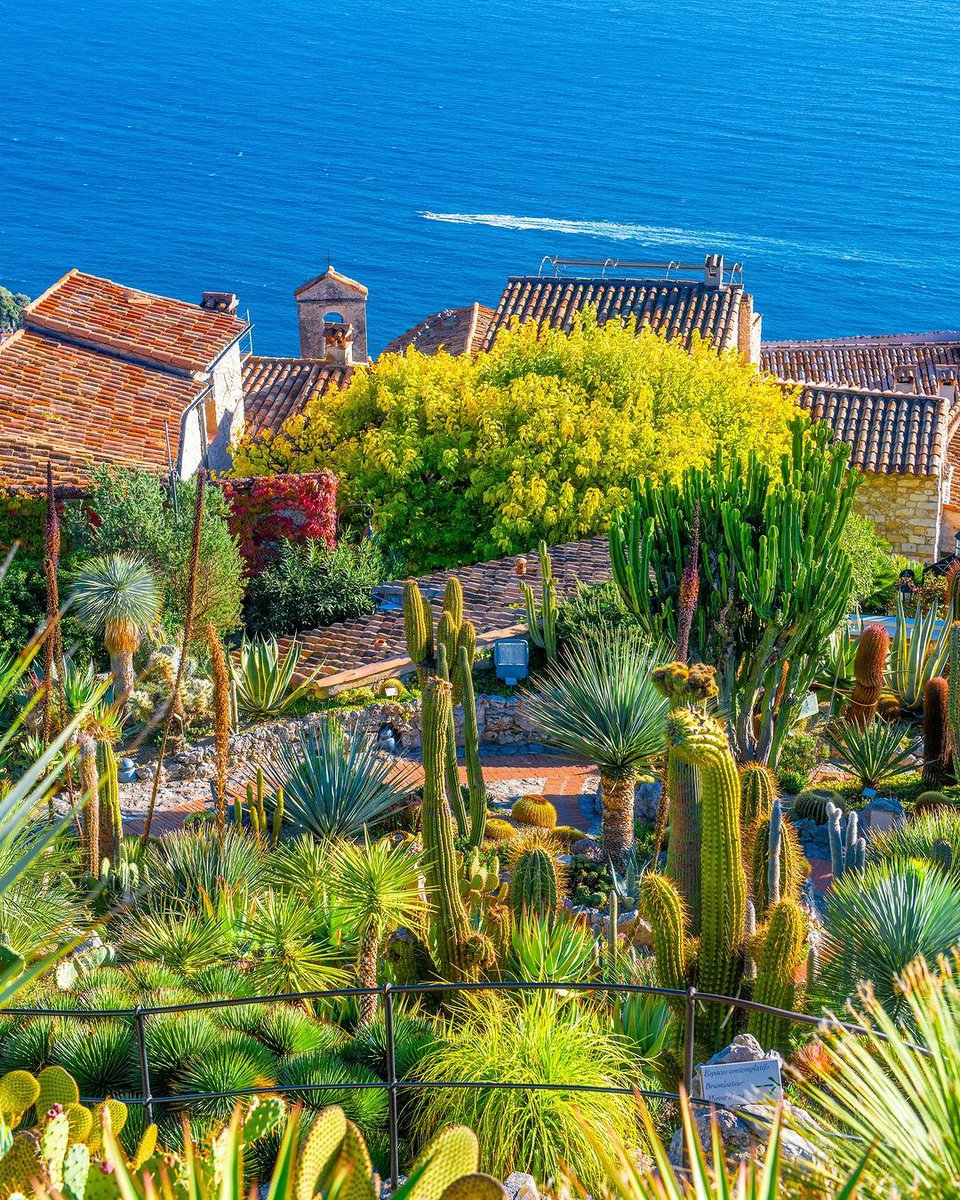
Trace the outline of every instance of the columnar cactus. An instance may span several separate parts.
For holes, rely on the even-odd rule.
[[[117,862],[123,833],[122,814],[119,795],[118,764],[116,753],[107,741],[99,741],[96,747],[96,767],[99,780],[100,797],[99,844],[99,863],[106,859],[113,865]]]
[[[520,855],[514,864],[510,886],[510,901],[516,915],[528,911],[535,914],[549,915],[555,910],[558,902],[559,886],[557,865],[553,857],[546,849],[534,848]]]
[[[469,949],[471,931],[460,888],[461,869],[454,843],[454,822],[445,793],[446,749],[451,701],[451,685],[437,677],[426,680],[423,693],[423,758],[424,786],[422,820],[425,870],[432,904],[434,939],[440,972],[448,979],[469,970]]]
[[[657,979],[661,986],[682,991],[688,986],[688,968],[686,934],[686,912],[683,899],[676,885],[665,875],[651,872],[644,875],[640,888],[640,905],[642,914],[651,927]]]
[[[951,744],[955,747],[960,747],[960,624],[954,624],[950,631],[949,644],[949,673],[947,717],[951,740]]]
[[[751,893],[759,917],[763,918],[771,905],[783,899],[798,900],[802,883],[806,877],[809,867],[793,825],[779,810],[779,801],[770,816],[758,823],[752,849],[751,870]],[[776,873],[772,875],[774,858],[779,861]],[[771,890],[771,877],[778,885]]]
[[[769,816],[777,794],[776,776],[765,764],[753,762],[743,765],[740,769],[741,805],[741,825],[744,830],[748,830],[759,820]]]
[[[468,814],[460,783],[457,757],[455,720],[453,708],[453,695],[451,690],[451,703],[447,709],[447,726],[445,738],[445,787],[447,796],[457,827],[458,836],[463,838],[469,835]],[[446,682],[451,683],[447,647],[446,642],[437,640],[437,677]]]
[[[434,655],[432,613],[415,580],[408,578],[403,587],[403,608],[405,635],[408,654],[411,660],[422,674],[432,662]]]
[[[479,735],[470,656],[466,646],[460,646],[458,653],[463,692],[462,699],[464,719],[464,751],[466,767],[468,797],[469,841],[471,846],[476,847],[483,841],[487,817],[487,804],[486,789],[479,751]]]
[[[84,863],[86,871],[95,879],[99,877],[101,864],[100,849],[100,822],[99,817],[100,803],[95,740],[88,734],[83,734],[79,741],[79,777],[84,806],[83,811],[83,837]]]
[[[886,665],[890,647],[890,638],[885,626],[878,624],[870,624],[865,627],[859,637],[854,660],[854,673],[855,683],[846,716],[850,720],[860,726],[865,726],[873,720],[884,686]]]
[[[528,633],[533,644],[545,650],[547,659],[555,659],[557,652],[557,635],[556,630],[557,608],[557,589],[552,570],[552,564],[548,549],[545,541],[540,541],[538,553],[541,578],[542,602],[538,607],[532,586],[524,580],[519,583],[524,599],[526,609]]]
[[[831,854],[831,864],[834,881],[838,880],[846,871],[861,869],[865,864],[866,838],[859,836],[857,814],[851,811],[844,827],[842,823],[842,809],[830,803],[827,807],[827,823]]]
[[[675,753],[699,768],[701,788],[701,921],[698,984],[701,991],[726,995],[735,994],[743,969],[747,884],[741,856],[740,780],[725,731],[718,721],[705,713],[691,709],[676,709],[666,717],[667,742]],[[715,1036],[724,1013],[714,1005],[705,1023]]]
[[[924,689],[923,705],[924,761],[922,772],[922,779],[925,786],[931,788],[939,788],[952,777],[952,742],[948,720],[949,684],[945,678],[938,676],[928,681]]]
[[[807,922],[804,912],[794,900],[784,899],[771,906],[766,934],[758,958],[756,979],[752,998],[759,1003],[786,1010],[793,1010],[796,1003],[796,979],[805,955]],[[748,1031],[754,1035],[766,1050],[782,1048],[788,1028],[784,1020],[763,1012],[751,1011],[748,1021]]]

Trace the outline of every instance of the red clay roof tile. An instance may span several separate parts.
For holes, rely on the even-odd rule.
[[[351,378],[354,367],[340,366],[324,360],[251,356],[244,361],[243,376],[245,435],[252,436],[266,430],[278,430],[286,419],[301,412],[309,401],[335,387],[344,388]]]

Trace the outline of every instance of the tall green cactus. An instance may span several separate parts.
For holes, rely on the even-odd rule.
[[[952,764],[953,750],[948,720],[949,698],[949,683],[941,675],[928,680],[924,690],[923,702],[924,760],[922,771],[922,780],[925,787],[936,789],[953,780]]]
[[[745,763],[740,769],[741,795],[741,823],[744,830],[748,830],[758,821],[769,816],[777,795],[777,783],[775,774],[763,763]]]
[[[699,768],[701,785],[701,921],[698,984],[701,991],[734,996],[743,970],[747,883],[742,861],[740,815],[740,780],[726,734],[719,722],[705,713],[688,708],[673,710],[666,719],[667,744],[682,758]],[[724,1014],[718,1006],[713,1006],[703,1022],[712,1037],[717,1037]]]
[[[558,901],[559,886],[557,866],[553,857],[546,849],[534,848],[520,855],[514,864],[509,893],[511,905],[518,916],[527,911],[539,915],[550,915],[555,911]]]
[[[479,846],[483,839],[487,816],[487,803],[486,790],[479,750],[479,735],[470,656],[466,646],[461,645],[459,651],[459,662],[463,688],[462,700],[464,720],[464,750],[466,766],[469,819],[469,844],[474,847]]]
[[[433,634],[433,619],[431,610],[415,580],[408,578],[403,587],[403,611],[406,642],[408,654],[411,660],[423,674],[432,664],[434,655]]]
[[[434,676],[426,681],[423,692],[423,761],[424,783],[422,826],[425,869],[432,907],[432,921],[438,966],[445,978],[455,978],[458,973],[470,974],[473,965],[470,961],[471,931],[461,892],[461,865],[454,844],[454,823],[445,792],[446,752],[451,705],[451,687],[446,681]]]
[[[838,881],[845,872],[862,869],[865,863],[866,839],[859,835],[857,812],[848,813],[845,826],[842,822],[843,814],[841,808],[829,802],[827,808],[827,823],[831,857],[831,865],[834,881]]]
[[[98,741],[96,748],[96,762],[100,792],[99,848],[99,861],[101,865],[105,859],[112,865],[117,864],[123,833],[122,813],[119,794],[118,761],[113,747],[107,741]]]
[[[751,892],[758,916],[763,919],[771,905],[783,899],[798,899],[803,881],[809,868],[796,832],[790,820],[784,816],[777,800],[769,817],[757,823],[749,861],[751,872]]]
[[[949,658],[947,720],[952,745],[960,756],[960,622],[951,627],[949,639]]]
[[[628,606],[652,632],[676,645],[680,586],[693,538],[695,512],[699,511],[699,585],[689,656],[717,664],[722,711],[729,714],[731,737],[738,760],[776,763],[779,748],[815,678],[818,663],[832,633],[845,616],[851,584],[851,567],[840,541],[858,482],[857,474],[846,470],[850,448],[834,442],[831,429],[799,419],[791,424],[791,444],[779,471],[768,468],[753,455],[745,458],[719,448],[711,466],[689,468],[679,481],[646,477],[635,482],[632,503],[612,519],[610,535],[613,577]],[[762,703],[762,697],[778,697],[777,703]]]
[[[541,541],[538,550],[540,570],[542,599],[539,606],[531,585],[522,579],[520,585],[526,608],[528,633],[534,644],[545,650],[546,656],[549,660],[556,658],[557,650],[557,588],[553,574],[551,558],[545,541]]]
[[[657,979],[660,985],[669,989],[684,990],[688,985],[688,958],[686,936],[686,914],[683,899],[676,885],[667,876],[649,871],[642,879],[640,887],[640,907],[642,915],[651,927]]]
[[[458,836],[467,837],[469,832],[468,815],[460,782],[457,757],[455,721],[451,688],[451,703],[447,709],[447,728],[445,738],[445,787],[447,796],[457,827]],[[438,640],[437,651],[437,677],[447,683],[451,682],[446,643]]]
[[[767,932],[758,958],[756,979],[752,998],[758,1003],[786,1010],[795,1010],[797,999],[796,979],[805,956],[807,919],[803,911],[794,900],[785,899],[774,904],[770,910]],[[748,1032],[754,1035],[766,1050],[784,1048],[789,1026],[785,1020],[760,1011],[751,1011],[748,1021]]]

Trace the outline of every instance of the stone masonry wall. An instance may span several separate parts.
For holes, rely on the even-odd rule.
[[[938,477],[907,474],[884,475],[867,472],[856,496],[855,508],[875,524],[878,534],[889,542],[894,552],[925,563],[935,560],[939,553],[941,514],[940,482]]]

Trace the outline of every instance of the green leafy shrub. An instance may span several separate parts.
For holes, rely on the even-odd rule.
[[[618,587],[612,582],[594,585],[588,585],[578,582],[577,590],[572,596],[561,601],[557,609],[557,636],[561,643],[573,642],[582,635],[594,633],[601,629],[617,630],[627,627],[640,627],[639,618],[628,608]]]
[[[356,546],[342,544],[332,550],[320,541],[282,542],[274,559],[249,582],[244,602],[244,619],[248,632],[265,636],[281,636],[301,632],[374,612],[376,607],[370,590],[384,580],[386,570],[382,554],[374,542],[367,540]]]
[[[777,766],[777,775],[782,789],[786,792],[794,794],[803,790],[808,783],[811,772],[824,761],[825,757],[820,739],[813,735],[796,729],[788,734],[782,744]]]
[[[898,576],[904,560],[894,555],[890,545],[878,535],[872,521],[858,513],[851,513],[844,528],[840,543],[850,562],[852,570],[852,600],[865,613],[885,613],[894,598]]]

